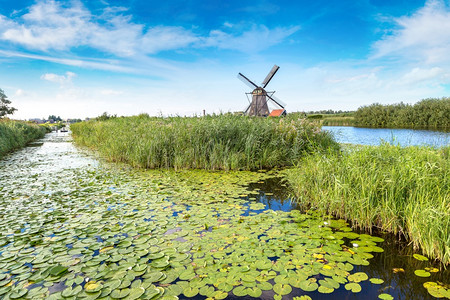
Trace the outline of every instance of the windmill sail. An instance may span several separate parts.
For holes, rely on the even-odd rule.
[[[270,81],[278,70],[279,68],[279,66],[275,65],[273,67],[262,83],[262,87],[265,88]]]
[[[284,109],[286,105],[286,104],[276,97],[272,95],[267,95],[268,98],[273,102],[280,107]]]
[[[253,89],[258,88],[258,86],[242,74],[240,72],[237,77],[243,82],[251,88]]]

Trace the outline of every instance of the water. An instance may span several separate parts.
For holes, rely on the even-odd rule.
[[[383,142],[387,142],[404,146],[413,146],[417,145],[437,147],[445,146],[450,144],[450,133],[437,131],[425,130],[401,129],[371,128],[365,128],[341,126],[323,126],[322,129],[332,132],[339,143],[345,143],[367,145],[378,145]]]
[[[99,163],[93,157],[82,152],[73,146],[70,135],[66,133],[51,133],[38,143],[9,155],[0,161],[0,188],[5,198],[17,199],[14,206],[3,208],[2,215],[6,216],[10,210],[27,210],[32,201],[26,201],[28,197],[32,197],[36,193],[45,193],[48,197],[64,191],[66,195],[64,199],[70,203],[70,197],[77,197],[77,191],[66,188],[68,182],[80,181],[77,170],[97,169]],[[331,294],[322,294],[317,291],[309,294],[314,299],[375,299],[382,292],[391,294],[396,299],[433,299],[423,286],[423,282],[434,281],[450,283],[450,270],[441,270],[428,278],[421,278],[414,275],[414,270],[432,266],[440,268],[438,264],[430,262],[421,262],[412,258],[414,251],[408,243],[395,236],[381,233],[374,233],[386,240],[379,245],[384,249],[384,253],[375,253],[368,266],[358,266],[352,272],[362,271],[368,274],[370,278],[381,278],[386,282],[378,286],[366,281],[361,283],[362,291],[356,294],[349,293],[343,286]],[[290,211],[303,208],[291,200],[286,186],[280,178],[271,178],[261,182],[250,184],[248,189],[259,192],[248,197],[248,201],[256,201],[264,204],[266,210]],[[10,232],[17,232],[28,226],[24,219],[10,224]],[[49,212],[59,203],[52,203],[50,197],[48,201],[38,204],[47,206],[49,216],[54,216]],[[292,293],[282,298],[286,300],[304,294],[300,289],[293,289]],[[115,186],[108,188],[113,196],[117,193]],[[404,272],[394,273],[393,268],[403,268]],[[271,299],[273,293],[269,295],[261,295],[262,299]],[[9,190],[8,185],[18,186],[16,190]],[[53,291],[62,290],[63,286],[55,286]],[[229,299],[237,297],[230,293]],[[206,299],[200,295],[197,299]]]

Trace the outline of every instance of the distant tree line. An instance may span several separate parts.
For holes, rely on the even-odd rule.
[[[105,121],[113,118],[117,118],[117,114],[113,115],[110,115],[106,112],[103,113],[103,114],[95,118],[98,121]]]
[[[314,114],[323,114],[327,115],[340,114],[350,114],[354,112],[355,111],[347,111],[337,110],[337,111],[330,109],[326,110],[310,111],[309,111],[305,113],[309,115]]]
[[[61,117],[60,116],[50,115],[49,116],[47,120],[53,120],[55,122],[62,121]]]
[[[384,105],[376,103],[358,108],[354,115],[355,125],[363,127],[390,128],[419,128],[442,129],[446,129],[450,128],[450,97],[444,97],[442,98],[430,98],[424,99],[413,105],[407,104],[401,102],[397,104]]]

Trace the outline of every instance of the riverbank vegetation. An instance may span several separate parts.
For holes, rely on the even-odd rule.
[[[377,103],[367,106],[360,107],[354,114],[354,120],[355,126],[363,127],[386,128],[413,128],[433,129],[450,130],[450,97],[445,97],[440,99],[432,98],[422,100],[413,105],[401,103],[396,104],[384,105]]]
[[[354,226],[370,231],[375,225],[385,231],[403,235],[428,256],[439,259],[445,264],[450,264],[450,146],[438,149],[424,147],[408,147],[404,148],[394,145],[384,144],[380,146],[361,147],[347,150],[342,154],[331,153],[324,155],[319,153],[304,158],[297,168],[286,171],[288,180],[298,201],[306,207],[310,207],[323,213],[330,213],[340,218],[351,220]]]
[[[339,147],[329,133],[321,131],[319,126],[303,119],[291,118],[259,118],[236,116],[228,114],[213,116],[184,118],[180,117],[161,118],[144,115],[130,117],[110,118],[106,120],[85,122],[71,125],[74,140],[79,144],[94,148],[110,161],[126,162],[136,167],[147,168],[159,168],[225,170],[248,170],[273,168],[293,165],[306,153],[321,152],[330,147],[335,150]]]
[[[326,115],[322,120],[321,125],[326,126],[355,126],[354,116],[341,116],[337,115],[337,116],[330,115]]]
[[[32,123],[14,120],[6,119],[0,119],[0,159],[7,153],[11,151],[19,149],[23,147],[30,142],[36,139],[41,138],[45,135],[46,131],[45,128]]]
[[[430,98],[422,100],[413,105],[401,102],[396,104],[383,105],[376,103],[366,106],[359,107],[357,111],[348,111],[344,112],[340,111],[326,110],[314,112],[301,113],[297,112],[291,114],[293,115],[302,116],[315,121],[319,122],[324,126],[349,126],[375,128],[398,128],[421,129],[450,130],[450,97],[442,98]]]

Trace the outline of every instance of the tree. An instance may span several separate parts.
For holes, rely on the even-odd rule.
[[[56,117],[55,115],[49,115],[48,120],[53,120],[55,122],[62,121],[61,117],[60,116]]]
[[[0,89],[0,118],[1,118],[9,114],[13,114],[17,109],[13,107],[9,107],[9,105],[11,102],[11,101],[7,99],[7,97],[2,89]]]

